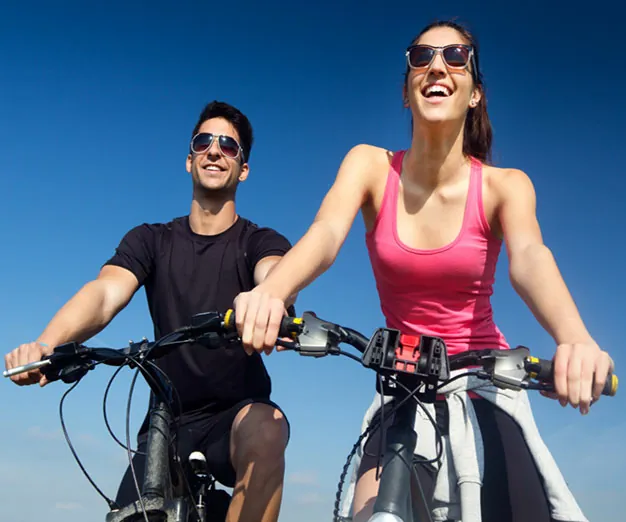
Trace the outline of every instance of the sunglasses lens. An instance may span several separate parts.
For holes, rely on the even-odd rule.
[[[213,140],[213,135],[209,133],[202,133],[195,136],[191,144],[191,148],[194,153],[200,154],[206,151],[210,147]]]
[[[412,47],[409,51],[409,62],[412,67],[416,68],[420,68],[427,67],[430,63],[432,59],[434,54],[434,50],[428,47],[419,45]]]
[[[443,50],[443,54],[445,61],[449,66],[454,67],[465,67],[469,60],[469,56],[470,50],[466,47],[458,45],[460,46],[453,46],[447,47]]]
[[[228,136],[220,136],[219,141],[220,148],[223,154],[228,157],[232,158],[236,158],[239,152],[239,147],[236,141],[232,138]]]

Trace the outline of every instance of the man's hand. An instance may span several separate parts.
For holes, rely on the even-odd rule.
[[[276,343],[282,319],[286,314],[284,301],[274,297],[259,286],[251,291],[240,293],[234,300],[235,319],[238,333],[241,339],[244,350],[250,355],[255,352],[264,352],[270,355]]]
[[[40,361],[44,355],[50,355],[54,349],[43,343],[37,341],[32,343],[23,344],[5,356],[5,365],[8,370],[34,362]],[[10,380],[21,386],[26,385],[30,385],[38,383],[43,387],[48,382],[45,376],[38,370],[33,371],[12,376]]]
[[[607,352],[603,351],[595,342],[591,341],[586,343],[562,344],[558,346],[554,360],[554,378],[555,392],[550,394],[543,394],[551,398],[559,400],[560,404],[564,407],[569,403],[575,408],[579,408],[582,415],[589,413],[590,405],[598,400],[604,387],[608,374],[614,370],[614,363]]]

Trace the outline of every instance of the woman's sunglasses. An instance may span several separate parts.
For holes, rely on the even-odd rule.
[[[221,153],[225,156],[232,159],[237,158],[240,153],[243,155],[243,150],[238,142],[232,137],[225,135],[215,135],[211,133],[200,133],[193,137],[190,147],[193,153],[197,154],[201,154],[207,151],[211,146],[215,138],[217,138],[218,147]]]
[[[426,68],[430,66],[437,54],[441,54],[445,63],[448,67],[458,69],[467,68],[471,60],[472,62],[472,75],[475,75],[475,65],[474,54],[472,46],[461,44],[454,44],[441,47],[437,47],[421,44],[417,44],[408,47],[405,53],[409,67],[415,69]]]

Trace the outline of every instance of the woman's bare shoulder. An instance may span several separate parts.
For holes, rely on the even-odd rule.
[[[498,195],[501,196],[519,191],[526,192],[534,192],[532,181],[528,175],[523,171],[519,169],[513,168],[489,166],[485,165],[483,171],[484,182],[488,188]]]

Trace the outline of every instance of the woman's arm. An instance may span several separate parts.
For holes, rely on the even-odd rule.
[[[553,338],[558,346],[555,357],[555,387],[556,395],[563,406],[569,403],[584,414],[588,413],[591,401],[599,398],[612,363],[608,354],[600,349],[587,330],[557,266],[555,259],[548,247],[544,245],[536,213],[536,199],[532,182],[525,173],[517,170],[507,170],[496,183],[499,199],[498,216],[507,247],[510,265],[510,278],[513,286],[540,323]]]
[[[253,290],[238,295],[234,303],[237,327],[244,347],[250,354],[253,350],[270,352],[275,343],[287,299],[296,294],[327,270],[333,263],[345,239],[360,208],[369,199],[377,148],[365,145],[360,145],[353,148],[343,160],[334,183],[326,195],[312,224],[306,233],[272,269],[263,282]]]

